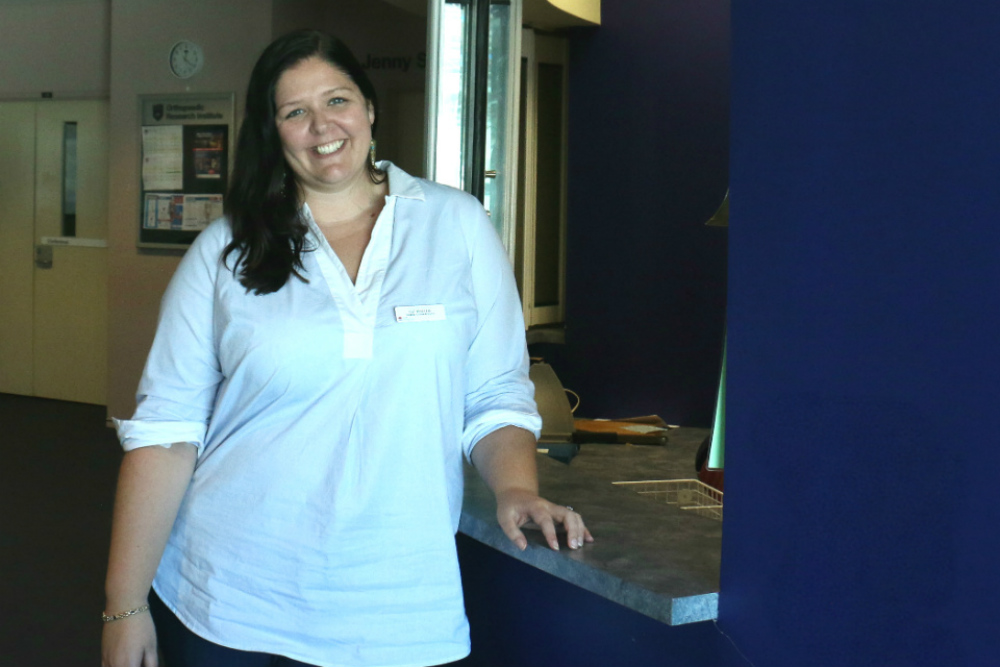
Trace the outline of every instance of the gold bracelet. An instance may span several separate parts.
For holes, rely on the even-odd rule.
[[[150,605],[146,604],[142,606],[128,611],[127,611],[111,616],[108,615],[102,612],[102,620],[106,623],[123,619],[133,615],[147,611]]]

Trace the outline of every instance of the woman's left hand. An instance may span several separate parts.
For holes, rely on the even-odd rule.
[[[571,549],[578,549],[585,543],[594,541],[581,516],[570,507],[553,503],[526,489],[513,488],[496,493],[498,523],[506,535],[519,549],[524,550],[528,542],[521,528],[531,524],[540,529],[548,544],[554,550],[559,550],[560,546],[557,535],[557,524],[562,524],[565,528],[567,545]]]
[[[514,426],[505,426],[486,435],[475,446],[471,455],[473,463],[495,496],[497,504],[497,519],[506,536],[521,550],[526,549],[528,542],[521,529],[530,522],[540,529],[552,550],[559,550],[556,525],[561,524],[565,527],[568,547],[575,550],[594,539],[584,524],[582,517],[570,507],[553,503],[539,496],[536,461],[537,453],[534,434]]]

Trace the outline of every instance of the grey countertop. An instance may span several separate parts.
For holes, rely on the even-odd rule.
[[[675,625],[717,618],[722,521],[692,514],[611,483],[615,481],[652,480],[696,478],[694,459],[698,445],[709,431],[705,429],[684,428],[671,430],[667,446],[584,444],[568,466],[540,453],[538,461],[541,494],[552,501],[573,506],[583,517],[596,542],[571,551],[563,543],[560,552],[550,550],[538,530],[526,531],[530,546],[522,552],[512,545],[496,523],[494,498],[472,467],[466,467],[466,490],[460,529],[464,534],[564,580],[665,623]]]

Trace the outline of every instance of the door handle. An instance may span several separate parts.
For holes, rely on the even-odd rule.
[[[35,246],[35,267],[42,269],[51,269],[53,265],[53,247],[50,245],[44,245],[40,244]]]
[[[51,269],[53,266],[53,248],[57,246],[62,247],[107,248],[107,239],[72,237],[42,237],[39,243],[35,245],[35,263],[37,268],[46,269]]]

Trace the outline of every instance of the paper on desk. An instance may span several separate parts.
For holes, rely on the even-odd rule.
[[[645,434],[656,432],[661,432],[667,430],[666,428],[643,424],[630,424],[619,427],[623,430],[636,433]]]

